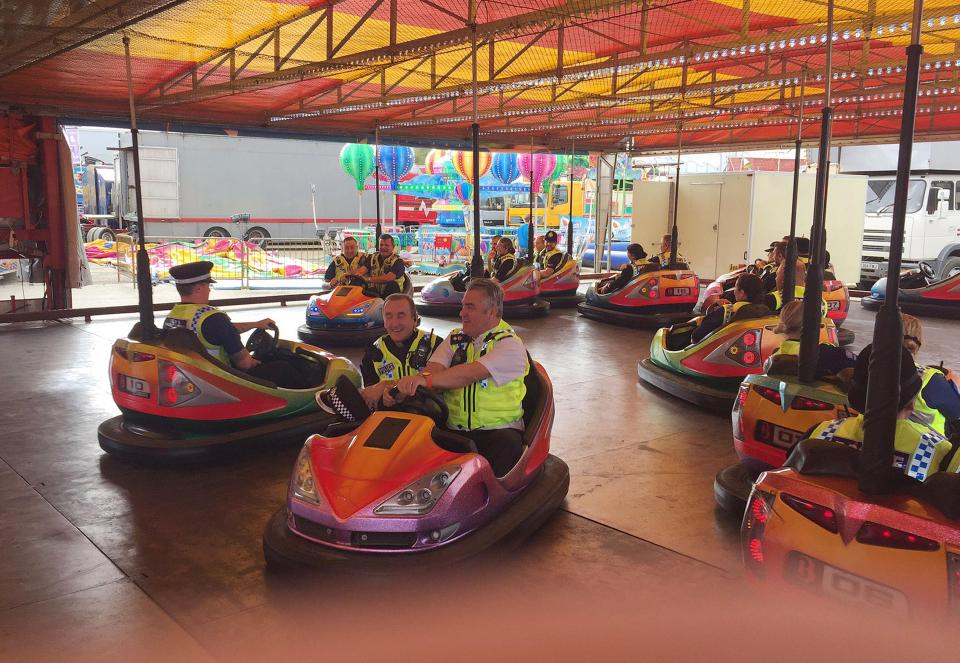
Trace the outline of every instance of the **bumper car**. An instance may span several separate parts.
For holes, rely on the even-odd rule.
[[[688,320],[693,315],[692,308],[697,301],[699,290],[699,280],[694,272],[684,269],[654,271],[641,274],[619,291],[600,295],[592,285],[587,291],[585,301],[577,306],[579,314],[595,320],[633,327],[665,327],[677,322]]]
[[[785,590],[900,616],[953,623],[960,597],[960,528],[957,523],[956,496],[960,494],[959,475],[939,471],[921,483],[903,476],[894,494],[874,498],[859,491],[856,478],[858,452],[844,445],[821,440],[803,440],[791,454],[786,467],[761,474],[750,495],[741,530],[744,564],[749,568],[748,580],[775,590],[778,602],[783,600]]]
[[[511,276],[501,284],[504,292],[504,319],[531,318],[548,314],[551,304],[540,296],[540,282],[537,270],[528,265],[523,265]],[[462,273],[443,276],[426,285],[414,299],[417,310],[422,315],[445,317],[458,317],[467,281]]]
[[[298,337],[304,342],[321,346],[365,346],[385,333],[382,309],[384,300],[378,293],[366,287],[363,279],[351,279],[345,284],[311,297],[307,307],[305,323],[298,328]],[[405,280],[404,292],[411,294],[412,285],[408,275]]]
[[[960,318],[960,273],[938,281],[932,268],[928,263],[920,263],[919,269],[909,271],[900,276],[899,306],[904,312],[917,315],[927,315],[937,317]],[[884,301],[886,286],[886,277],[878,281],[872,286],[870,295],[861,300],[862,306],[869,310],[878,310]]]
[[[842,325],[848,316],[850,299],[848,287],[827,270],[824,274],[822,297],[826,305],[827,315],[833,322],[836,328],[838,339],[838,344],[842,346],[849,345],[855,341],[855,333],[850,330],[843,329]],[[744,267],[719,277],[705,288],[697,301],[694,311],[699,314],[706,299],[710,296],[720,296],[733,289],[737,277],[746,272],[748,268]]]
[[[123,414],[103,422],[98,429],[99,446],[113,455],[138,460],[165,462],[191,462],[244,448],[265,448],[300,439],[330,419],[315,403],[315,392],[333,385],[342,374],[359,386],[361,378],[351,361],[301,343],[282,340],[262,330],[254,331],[246,345],[257,359],[282,359],[295,362],[316,387],[300,390],[284,389],[211,358],[194,334],[184,329],[162,330],[149,342],[141,340],[138,323],[126,338],[118,339],[112,347],[109,368],[112,396]]]
[[[556,272],[540,281],[540,296],[549,302],[551,307],[560,308],[575,306],[585,299],[577,291],[580,284],[580,269],[577,260],[566,254],[564,261]]]
[[[827,379],[808,384],[800,383],[797,378],[797,363],[795,357],[784,357],[782,363],[774,355],[765,373],[746,376],[741,384],[732,409],[734,448],[741,461],[717,473],[714,484],[714,492],[717,503],[728,512],[741,516],[754,481],[761,472],[783,466],[789,451],[809,430],[822,422],[856,414],[849,405],[844,385],[839,380]]]
[[[695,326],[692,322],[659,329],[651,342],[650,356],[638,363],[638,377],[647,383],[682,399],[715,412],[725,414],[730,412],[742,381],[748,375],[760,373],[765,362],[782,343],[783,336],[773,332],[779,321],[776,316],[731,322],[696,343],[689,343]],[[831,320],[827,319],[821,324],[820,342],[837,345],[836,330]]]
[[[569,472],[563,461],[548,453],[554,412],[552,386],[542,367],[535,363],[528,375],[524,410],[525,414],[524,451],[516,466],[500,479],[495,477],[488,462],[477,453],[470,440],[439,426],[447,419],[443,399],[421,389],[419,402],[403,406],[409,411],[376,411],[353,431],[332,438],[314,434],[307,440],[292,474],[286,504],[270,519],[263,536],[264,555],[269,564],[281,566],[314,566],[330,572],[377,573],[443,566],[474,556],[497,544],[518,541],[539,527],[561,504],[569,487]]]

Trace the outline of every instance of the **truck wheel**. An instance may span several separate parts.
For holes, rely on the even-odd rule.
[[[96,240],[95,233],[100,229],[95,226],[88,229],[86,233],[86,242],[92,242]]]
[[[116,240],[116,235],[114,231],[110,228],[106,227],[102,228],[98,238],[101,239],[112,242]]]
[[[266,242],[271,236],[269,232],[264,228],[257,226],[249,229],[244,238],[247,241],[256,244],[259,248],[264,248]]]
[[[960,272],[960,256],[950,256],[945,259],[941,267],[939,278],[942,280],[953,276]]]
[[[217,226],[209,228],[204,232],[203,237],[208,238],[227,238],[231,237],[230,233],[225,228]]]

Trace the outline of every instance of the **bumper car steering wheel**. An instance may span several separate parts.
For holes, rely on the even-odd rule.
[[[255,356],[257,359],[261,359],[272,356],[277,350],[279,339],[279,328],[275,325],[270,325],[273,334],[264,329],[255,329],[250,336],[245,344],[245,348],[250,354]]]
[[[433,433],[435,441],[442,441],[443,448],[459,453],[477,453],[476,445],[472,440],[454,431],[447,430],[445,426],[449,416],[449,410],[443,399],[433,391],[419,386],[414,396],[408,398],[389,409],[427,416],[432,419],[436,425]],[[389,392],[391,397],[395,399],[400,395],[397,387],[393,387]]]
[[[936,280],[936,275],[932,267],[929,263],[921,261],[919,264],[919,269],[924,278],[926,279],[928,284],[934,283]]]

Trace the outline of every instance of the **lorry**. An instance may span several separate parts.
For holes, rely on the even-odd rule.
[[[946,278],[960,272],[960,159],[957,153],[960,142],[951,141],[935,143],[918,143],[913,146],[910,181],[908,189],[903,250],[903,268],[912,268],[922,261],[930,264],[938,278]],[[868,176],[864,213],[862,251],[859,280],[862,287],[867,287],[887,274],[889,257],[898,145],[879,145],[875,146],[851,146],[838,148],[839,172]]]
[[[793,173],[759,172],[729,172],[725,173],[681,174],[678,195],[679,250],[702,280],[711,281],[718,276],[766,255],[770,242],[779,240],[789,232],[793,178]],[[827,245],[837,278],[845,283],[854,283],[859,279],[862,205],[867,190],[867,177],[855,175],[835,175],[830,178],[826,215]],[[670,181],[636,181],[633,188],[631,241],[641,244],[650,255],[658,252],[661,239],[671,228],[674,183]],[[802,174],[799,181],[797,235],[809,237],[814,201],[815,174]]]

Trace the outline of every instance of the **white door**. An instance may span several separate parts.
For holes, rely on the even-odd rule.
[[[703,278],[712,279],[719,274],[717,260],[723,183],[718,181],[691,181],[688,187],[685,182],[681,182],[681,195],[678,203],[679,209],[678,231],[680,244],[679,252],[689,260],[695,272]]]

